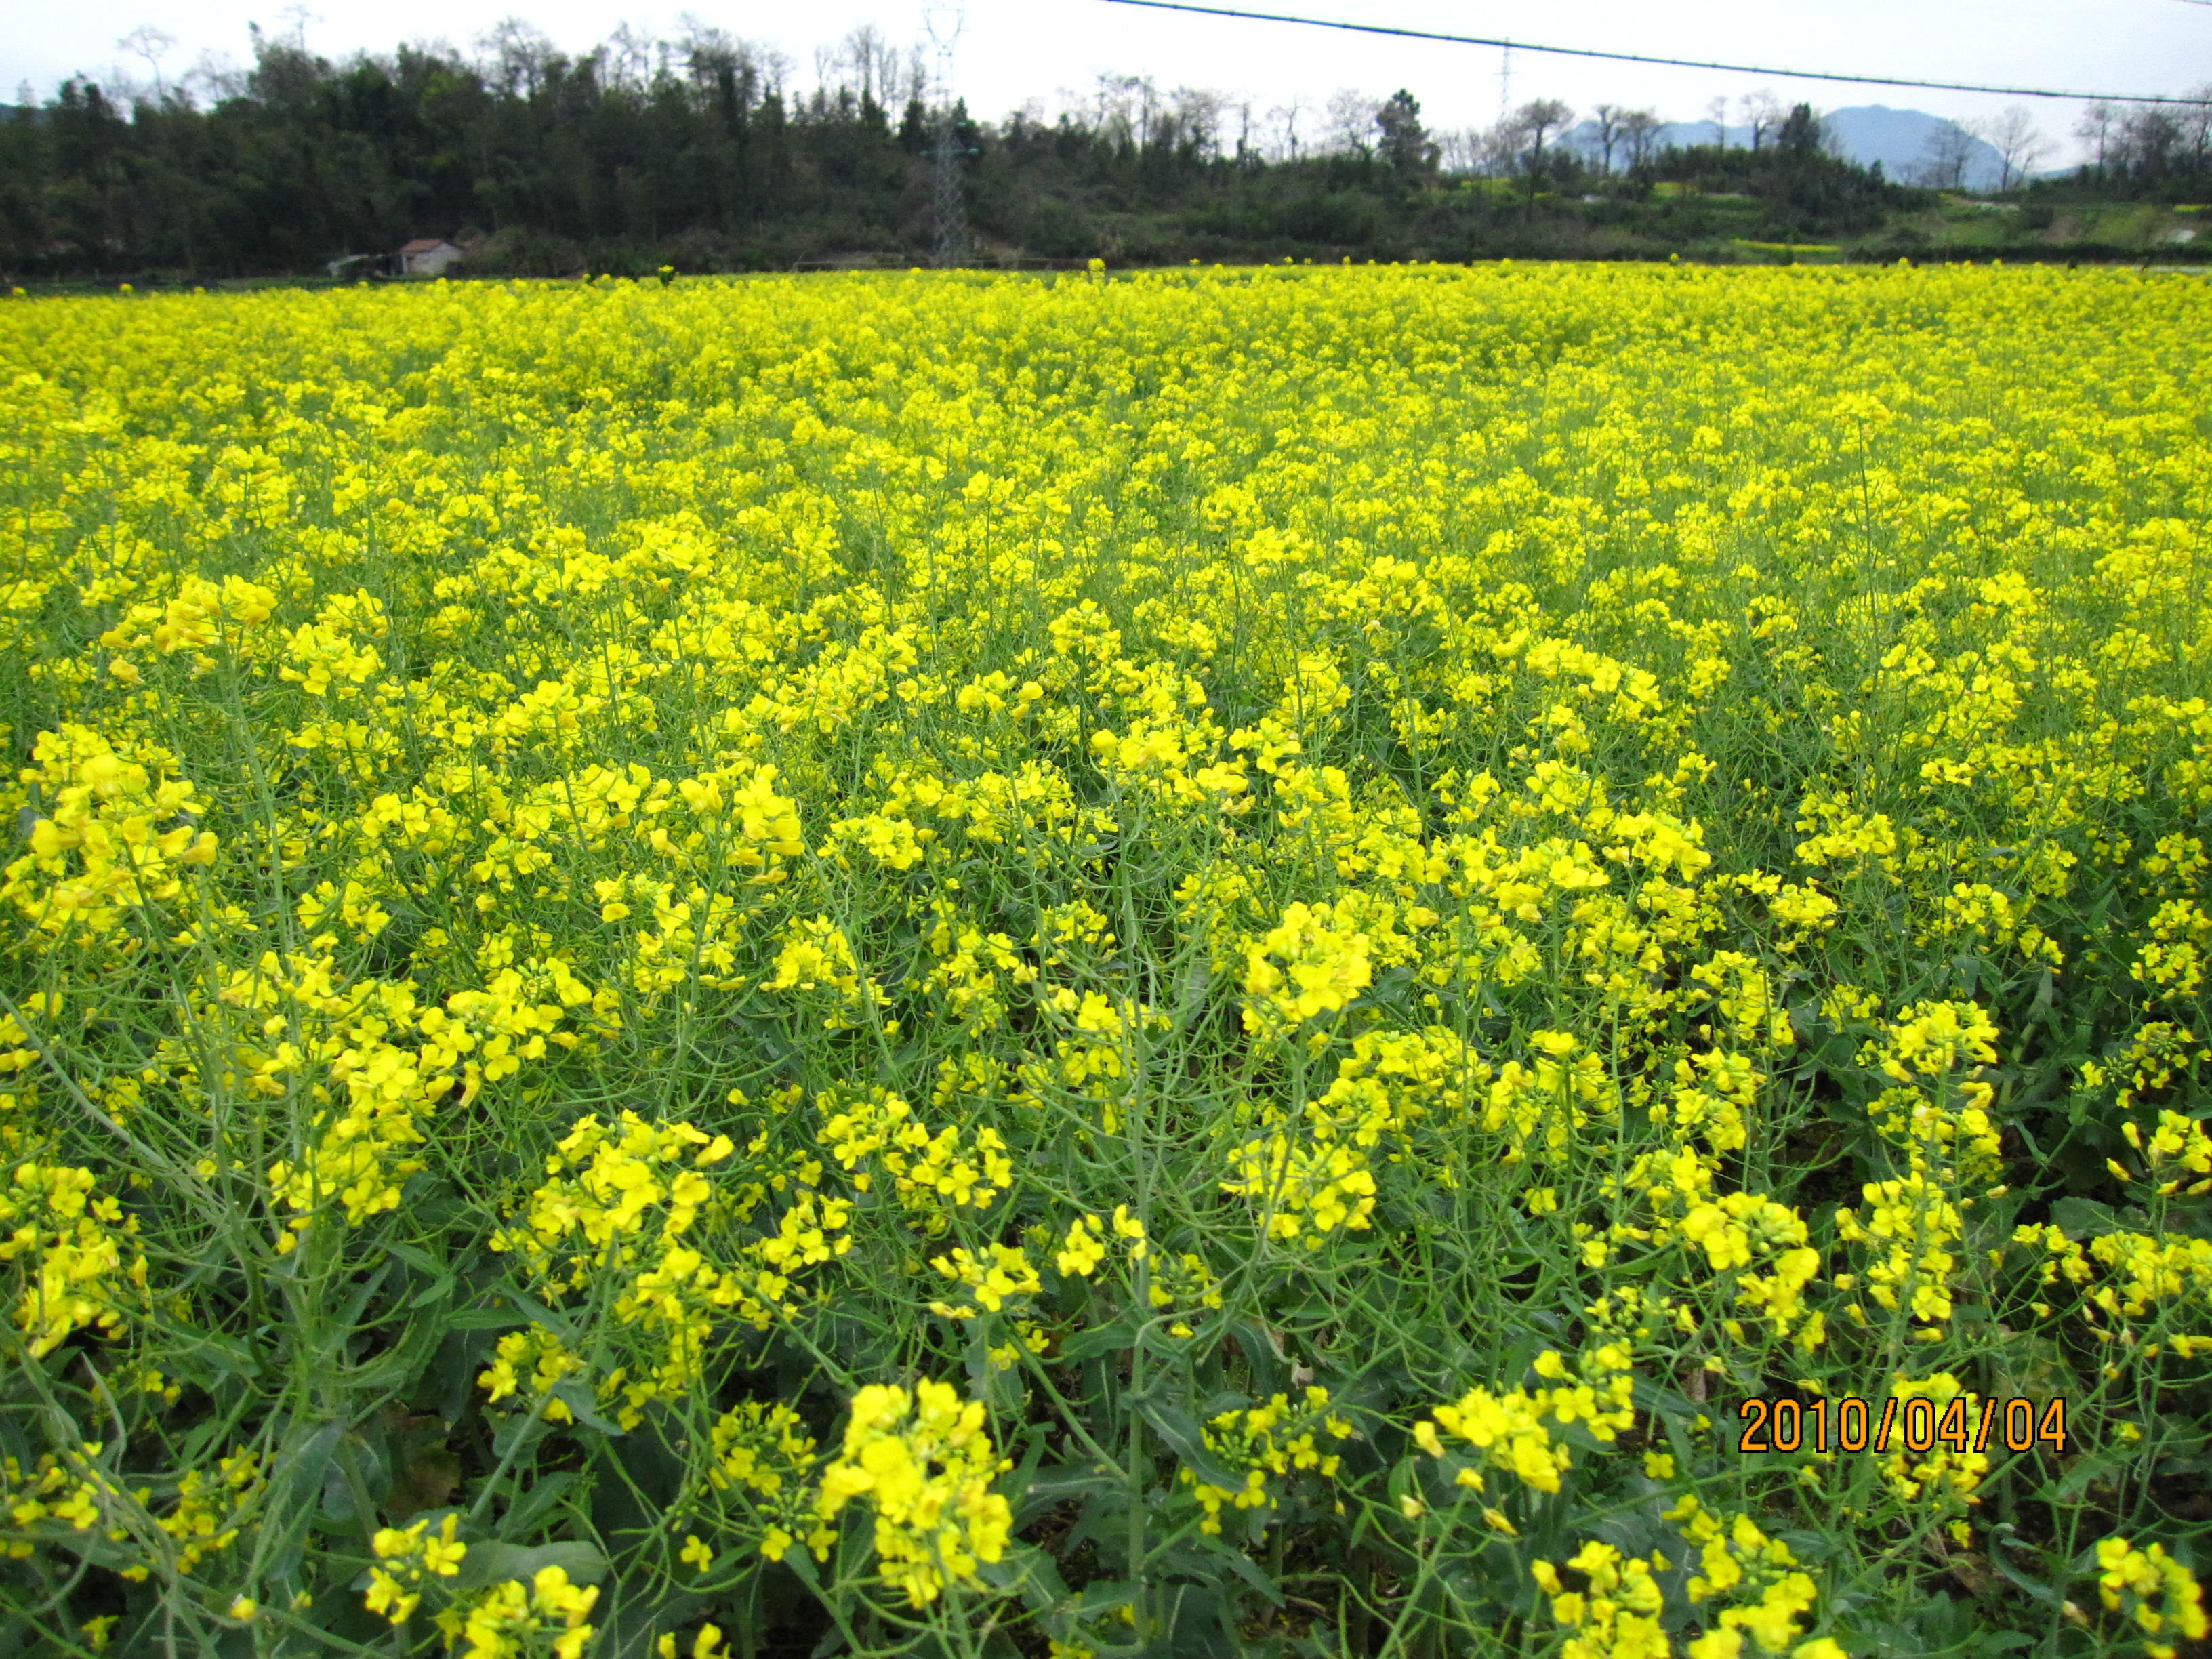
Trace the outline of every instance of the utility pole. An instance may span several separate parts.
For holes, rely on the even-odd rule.
[[[935,230],[934,262],[939,269],[957,267],[967,252],[967,233],[960,174],[961,149],[955,121],[954,50],[964,24],[964,7],[957,4],[925,8],[925,21],[936,50],[935,95],[939,108],[938,131],[933,152]]]
[[[1502,46],[1499,74],[1500,90],[1499,120],[1502,126],[1510,113],[1511,69],[1511,46],[1509,40]]]

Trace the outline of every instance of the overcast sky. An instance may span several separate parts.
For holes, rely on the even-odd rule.
[[[1415,93],[1431,126],[1466,127],[1495,120],[1504,89],[1516,105],[1534,96],[1559,97],[1581,111],[1602,100],[1653,107],[1669,118],[1698,119],[1713,97],[1766,90],[1826,108],[1875,102],[1964,118],[1993,113],[2010,99],[1619,64],[1516,52],[1503,89],[1498,51],[1136,9],[1097,0],[969,0],[957,54],[956,83],[975,113],[994,118],[1034,99],[1050,109],[1090,89],[1102,72],[1151,76],[1164,90],[1180,85],[1219,89],[1263,111],[1301,100],[1317,111],[1343,87],[1383,96],[1402,85]],[[2177,92],[2212,79],[2212,4],[2187,0],[1561,0],[1540,9],[1465,0],[1219,0],[1267,10],[1569,46],[1809,70],[2135,94]],[[117,44],[143,25],[176,38],[161,66],[171,77],[205,53],[238,64],[250,61],[249,21],[333,58],[410,40],[441,40],[465,49],[502,17],[522,17],[570,51],[586,50],[620,25],[672,36],[685,15],[785,52],[802,88],[812,82],[815,50],[869,22],[896,44],[927,39],[919,0],[814,0],[809,4],[704,0],[661,9],[592,0],[305,0],[304,6],[268,0],[0,0],[0,88],[27,82],[41,98],[65,75],[148,71]],[[2068,155],[2078,105],[2027,100]]]

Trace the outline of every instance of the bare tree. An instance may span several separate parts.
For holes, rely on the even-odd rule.
[[[1656,112],[1647,109],[1629,110],[1620,117],[1621,138],[1626,146],[1631,167],[1639,167],[1648,160],[1658,132],[1663,125]]]
[[[294,3],[283,7],[279,14],[292,23],[292,45],[294,49],[304,54],[307,51],[307,33],[309,24],[326,21],[321,14],[313,11],[303,3]]]
[[[1475,129],[1455,129],[1438,132],[1437,136],[1442,168],[1447,174],[1463,175],[1484,172],[1485,144],[1483,133]]]
[[[1374,133],[1374,113],[1378,102],[1370,95],[1347,87],[1333,94],[1327,103],[1328,137],[1331,149],[1364,157],[1371,155]]]
[[[1727,112],[1729,100],[1724,94],[1712,99],[1706,107],[1706,113],[1714,129],[1714,142],[1717,148],[1725,149],[1727,146]]]
[[[1492,127],[1468,135],[1473,155],[1474,170],[1486,177],[1509,179],[1518,173],[1528,147],[1526,131],[1516,117],[1510,113]]]
[[[166,100],[168,90],[161,69],[161,59],[179,44],[176,38],[156,27],[143,24],[115,42],[118,48],[141,58],[148,64],[157,100]]]
[[[2208,171],[2208,161],[2212,161],[2212,84],[2200,84],[2186,94],[2196,101],[2180,107],[2177,115],[2183,146],[2188,154],[2190,169],[2200,174]]]
[[[1219,137],[1222,118],[1228,102],[1224,94],[1211,89],[1177,88],[1168,95],[1167,107],[1157,122],[1153,141],[1171,149],[1187,148],[1202,158],[1210,159],[1219,154]]]
[[[1964,189],[1966,172],[1973,157],[1974,136],[1955,122],[1945,121],[1929,137],[1915,171],[1918,182],[1929,188],[1954,191]]]
[[[2096,169],[2100,179],[2105,175],[2112,139],[2119,113],[2110,101],[2100,100],[2088,103],[2075,131],[2076,137],[2094,147]]]
[[[1155,82],[1148,76],[1102,74],[1097,76],[1097,113],[1092,124],[1094,131],[1110,143],[1130,144],[1140,149],[1152,145],[1160,100]]]
[[[1596,128],[1596,141],[1600,156],[1600,169],[1601,176],[1610,177],[1614,150],[1623,137],[1621,123],[1627,112],[1621,106],[1610,103],[1601,103],[1593,106],[1592,118]]]
[[[854,27],[835,47],[818,49],[815,54],[817,80],[823,90],[855,95],[861,104],[873,103],[878,108],[889,108],[914,95],[914,76],[921,72],[918,46],[904,55],[895,49],[872,23]],[[909,75],[908,58],[912,58],[914,73]]]
[[[192,67],[179,78],[179,95],[188,104],[216,104],[249,94],[249,75],[232,60],[204,52]]]
[[[1517,130],[1525,149],[1521,161],[1530,179],[1532,195],[1544,171],[1546,139],[1550,135],[1563,131],[1572,118],[1572,109],[1561,100],[1543,98],[1523,104],[1512,118],[1512,125]]]
[[[2113,149],[2113,159],[2142,179],[2160,179],[2174,169],[2178,154],[2186,144],[2182,123],[2166,108],[2151,105],[2137,105],[2125,111]]]
[[[1738,104],[1749,131],[1752,149],[1755,154],[1761,149],[1765,140],[1773,135],[1786,115],[1786,110],[1769,89],[1761,88],[1739,98]]]
[[[2001,162],[2000,192],[2009,190],[2015,183],[2021,182],[2051,148],[2051,143],[2036,124],[2033,112],[2024,106],[2015,104],[1973,125],[1972,131],[1997,150]]]
[[[626,21],[618,24],[598,53],[605,84],[635,92],[641,91],[651,83],[654,57],[653,39]]]
[[[1279,138],[1270,140],[1270,149],[1275,159],[1296,162],[1302,155],[1299,126],[1300,119],[1310,112],[1310,107],[1303,97],[1294,97],[1288,104],[1271,107],[1267,117],[1271,131],[1280,134]]]
[[[536,27],[519,18],[509,17],[495,25],[477,43],[486,58],[483,66],[486,79],[508,96],[534,96],[544,84],[553,64],[561,60],[552,40]]]

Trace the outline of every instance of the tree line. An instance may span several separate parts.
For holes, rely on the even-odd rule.
[[[2212,84],[2205,84],[2187,95],[2197,101],[2177,105],[2124,104],[2099,100],[2087,106],[2075,131],[2093,158],[2081,170],[2082,177],[2116,194],[2178,201],[2181,191],[2199,191],[2212,173]]]
[[[1911,198],[1899,185],[1828,153],[1810,107],[1763,107],[1748,145],[1664,145],[1656,113],[1601,104],[1578,129],[1565,104],[1538,98],[1482,133],[1431,133],[1412,93],[1263,110],[1208,92],[1109,76],[1079,103],[1049,117],[1036,104],[989,125],[931,100],[921,60],[864,28],[816,56],[814,85],[802,91],[781,55],[706,27],[666,40],[623,31],[593,52],[567,55],[525,26],[504,24],[471,53],[418,46],[335,62],[257,32],[251,68],[167,79],[157,34],[132,36],[151,76],[122,86],[72,77],[44,101],[0,111],[0,272],[36,280],[125,272],[212,276],[313,272],[346,255],[381,255],[420,235],[456,240],[476,272],[757,269],[839,258],[925,261],[938,235],[933,173],[948,152],[975,256],[986,259],[1488,257],[1502,252],[1634,252],[1662,249],[1711,228],[1696,208],[1664,199],[1671,185],[1756,204],[1745,228],[1782,237],[1863,230]],[[2165,138],[2121,111],[2095,164],[2101,178],[2147,183],[2203,161],[2203,136]]]

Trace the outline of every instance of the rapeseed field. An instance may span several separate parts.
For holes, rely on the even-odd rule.
[[[2178,1654],[2206,1636],[2197,1575],[2212,1539],[2212,289],[2131,272],[1498,266],[994,276],[961,273],[15,301],[0,307],[0,711],[9,744],[0,1091],[0,1650],[21,1654],[1201,1656]]]

